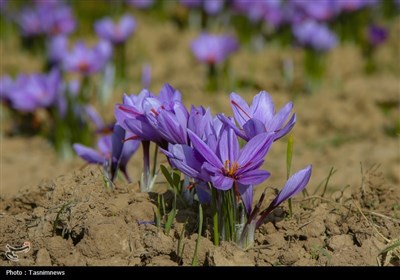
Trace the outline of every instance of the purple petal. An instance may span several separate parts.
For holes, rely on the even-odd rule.
[[[296,122],[296,114],[293,114],[293,115],[286,125],[281,129],[277,132],[276,133],[274,137],[274,141],[276,141],[284,136],[289,133],[295,124]]]
[[[115,177],[117,169],[118,169],[118,164],[122,151],[124,145],[123,141],[125,138],[125,130],[119,125],[115,125],[113,131],[111,138],[112,142],[111,155],[111,180],[113,181]]]
[[[253,99],[252,105],[250,107],[251,112],[253,113],[253,117],[259,120],[264,123],[273,118],[275,109],[272,100],[271,96],[265,91],[261,91],[260,93],[256,95]]]
[[[257,185],[261,183],[267,179],[270,175],[271,174],[267,171],[263,170],[250,170],[241,176],[237,181],[242,184],[245,185]]]
[[[304,189],[309,181],[312,171],[312,166],[310,165],[306,167],[306,168],[299,171],[289,178],[287,182],[283,188],[279,193],[275,199],[273,200],[268,208],[271,209],[275,208],[281,204],[284,201],[295,195]]]
[[[107,158],[111,155],[111,151],[112,143],[111,136],[109,135],[107,135],[100,138],[99,139],[97,143],[97,145],[102,155]]]
[[[210,163],[216,167],[219,168],[223,168],[223,164],[221,161],[213,151],[207,145],[207,144],[202,141],[196,134],[189,130],[187,130],[189,136],[192,144],[197,151]]]
[[[237,184],[238,190],[241,196],[242,201],[245,207],[247,214],[250,214],[252,209],[253,193],[253,186],[251,185],[247,185]]]
[[[203,182],[196,182],[195,186],[197,195],[199,200],[201,204],[209,204],[211,201],[211,192],[209,187],[207,183]]]
[[[140,116],[135,119],[127,119],[125,120],[125,124],[130,132],[131,132],[135,135],[136,135],[142,140],[149,141],[153,141],[157,143],[159,143],[163,140],[161,138],[155,129],[148,123],[146,118],[144,116]]]
[[[217,114],[218,119],[223,123],[228,126],[232,128],[238,136],[247,141],[251,139],[243,132],[243,131],[238,128],[234,122],[234,121],[227,117],[223,114]]]
[[[231,105],[231,106],[235,119],[241,127],[251,118],[253,117],[250,112],[250,109],[246,102],[239,95],[235,93],[231,93],[230,97]]]
[[[268,131],[270,132],[274,132],[281,128],[285,122],[289,115],[293,107],[293,103],[291,102],[289,102],[276,114],[266,126]]]
[[[187,137],[186,133],[184,129],[180,124],[174,114],[163,109],[157,117],[157,121],[156,125],[158,125],[159,131],[162,135],[169,143],[174,144],[186,144],[187,142],[186,137]]]
[[[228,190],[232,188],[234,182],[233,178],[224,176],[220,173],[218,173],[214,175],[216,176],[211,176],[211,180],[215,188],[221,190]]]
[[[266,132],[266,129],[264,123],[259,120],[260,119],[253,118],[244,124],[243,129],[248,139],[251,139],[257,135]]]
[[[239,153],[239,142],[235,133],[232,129],[228,128],[225,128],[222,133],[220,138],[219,145],[219,149],[220,157],[223,161],[227,160],[231,163],[235,162],[237,160]]]
[[[80,157],[89,163],[99,164],[103,164],[105,160],[98,152],[93,149],[80,144],[73,144],[73,148],[79,157]]]
[[[197,160],[194,149],[187,145],[173,145],[169,144],[168,152],[163,152],[169,157],[172,164],[183,173],[188,176],[194,178],[199,178],[202,163]]]
[[[245,166],[252,163],[257,162],[263,159],[267,153],[273,141],[273,133],[262,133],[252,138],[243,148],[239,156],[238,162],[240,166]]]

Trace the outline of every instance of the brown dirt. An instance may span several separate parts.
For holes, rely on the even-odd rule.
[[[211,243],[208,231],[204,231],[198,256],[200,265],[378,265],[400,265],[399,252],[394,250],[380,255],[381,250],[400,238],[400,144],[398,136],[389,136],[386,131],[392,128],[400,118],[400,85],[399,42],[394,35],[377,53],[379,72],[368,76],[362,72],[363,61],[355,47],[348,45],[338,48],[327,57],[327,79],[312,95],[302,92],[301,52],[269,46],[262,51],[256,52],[244,47],[231,59],[232,77],[255,83],[258,88],[268,90],[278,108],[293,99],[298,120],[293,132],[295,141],[293,170],[298,170],[309,163],[313,163],[313,174],[308,187],[309,197],[295,199],[293,219],[285,216],[286,207],[277,210],[269,223],[264,224],[257,233],[254,248],[244,251],[232,244],[224,243],[217,248]],[[1,265],[191,265],[197,234],[197,209],[181,209],[169,235],[151,224],[138,225],[138,221],[152,221],[156,205],[153,195],[137,193],[138,186],[118,181],[114,192],[106,191],[98,167],[83,167],[83,162],[78,159],[66,162],[57,159],[50,145],[41,138],[6,137],[2,125],[0,139],[1,154],[0,165],[0,239]],[[140,90],[140,76],[141,62],[151,62],[153,69],[152,90],[157,92],[165,81],[182,91],[185,104],[212,106],[213,113],[220,112],[230,113],[228,93],[237,90],[235,84],[230,84],[216,94],[203,94],[205,68],[192,59],[188,49],[189,41],[197,35],[196,31],[179,31],[170,23],[157,23],[148,18],[138,16],[140,27],[134,39],[129,42],[129,83],[118,84],[108,105],[99,108],[106,118],[112,119],[113,105],[121,100],[121,92],[136,93]],[[17,39],[0,41],[0,74],[40,70],[40,60],[25,53],[19,54]],[[267,157],[265,168],[273,174],[265,185],[281,187],[286,179],[285,154],[286,144],[284,140],[275,144]],[[19,263],[7,261],[4,256],[5,244],[18,245],[30,240],[33,247],[27,254],[21,253]],[[295,83],[289,87],[283,83],[280,72],[283,59],[289,56],[295,60]],[[128,168],[132,178],[139,178],[141,154],[137,152]],[[322,186],[316,191],[319,183],[325,179],[331,167],[338,170],[330,180],[326,194],[321,198]],[[249,100],[260,90],[246,87],[237,92]],[[383,113],[378,104],[396,104],[393,109]],[[400,24],[397,20],[390,34],[399,34]],[[177,252],[179,238],[184,246],[183,254]],[[181,239],[180,234],[186,220],[185,235]],[[7,115],[1,111],[2,124]]]
[[[191,265],[197,238],[196,227],[198,218],[195,209],[180,209],[187,222],[177,219],[168,235],[154,225],[142,222],[153,221],[155,208],[154,194],[139,193],[137,184],[125,185],[119,184],[113,192],[104,188],[101,172],[96,167],[86,167],[83,171],[75,172],[49,180],[29,190],[20,193],[13,198],[1,200],[0,265],[153,265],[168,266]],[[294,217],[288,219],[283,209],[278,209],[262,227],[256,233],[254,247],[244,251],[231,243],[223,242],[220,247],[215,247],[209,238],[202,237],[198,254],[199,265],[233,265],[237,266],[294,265],[377,265],[379,261],[388,265],[400,265],[399,254],[379,254],[388,244],[400,235],[400,210],[394,207],[400,200],[399,190],[385,184],[380,173],[374,169],[365,174],[363,189],[355,193],[344,192],[340,197],[336,194],[326,198],[314,196],[295,200]],[[33,245],[29,253],[19,253],[20,262],[9,262],[4,256],[6,243],[17,245],[27,240]],[[178,252],[179,241],[184,251]],[[184,236],[180,236],[184,227]],[[203,235],[209,235],[206,229]]]

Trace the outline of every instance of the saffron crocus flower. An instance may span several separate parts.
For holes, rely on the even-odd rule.
[[[337,38],[335,34],[325,25],[312,20],[307,20],[292,27],[293,34],[300,44],[304,45],[313,49],[320,52],[325,52],[336,46],[337,42]]]
[[[14,84],[14,81],[7,75],[0,77],[0,101],[8,102],[10,99],[10,93]]]
[[[191,47],[192,51],[195,56],[200,62],[213,65],[218,64],[224,61],[227,57],[238,49],[238,44],[237,40],[233,37],[229,35],[217,35],[213,34],[203,33],[197,38],[192,42]]]
[[[63,65],[66,71],[75,72],[79,73],[86,76],[94,73],[98,72],[103,69],[110,57],[112,53],[112,47],[108,42],[102,41],[92,48],[87,47],[83,42],[77,42],[74,47],[72,51],[66,54],[63,61]]]
[[[340,7],[338,1],[327,0],[311,1],[295,0],[291,2],[293,4],[300,10],[306,14],[308,18],[320,21],[327,21],[331,19],[337,15],[340,10]]]
[[[127,173],[126,168],[128,162],[131,157],[137,150],[139,145],[139,141],[128,141],[124,143],[123,140],[125,133],[122,134],[120,130],[116,129],[112,135],[101,136],[97,143],[98,150],[76,143],[73,146],[73,148],[79,157],[80,157],[90,164],[98,164],[104,166],[107,177],[113,181],[115,178],[117,167],[123,174],[129,183],[130,179]],[[114,169],[109,169],[111,165]]]
[[[118,23],[114,23],[111,18],[105,18],[95,23],[95,30],[98,36],[105,40],[109,41],[113,44],[119,44],[123,43],[132,35],[135,30],[136,26],[136,21],[132,16],[128,15],[124,15]]]
[[[312,171],[312,166],[310,165],[305,168],[297,172],[289,178],[285,185],[275,198],[265,210],[261,212],[260,216],[257,222],[256,227],[257,228],[262,224],[265,218],[270,212],[281,204],[281,203],[297,194],[303,190],[307,185],[310,179]]]
[[[73,147],[78,156],[85,160],[87,163],[92,164],[97,164],[102,165],[108,160],[111,158],[111,137],[112,136],[108,135],[100,138],[97,143],[98,150],[88,147],[78,143],[73,144]]]
[[[41,16],[37,10],[35,9],[23,9],[20,13],[17,19],[17,21],[21,29],[22,35],[22,36],[27,37],[32,37],[37,36],[43,34],[45,29],[41,20]]]
[[[44,10],[39,13],[46,16],[41,18],[42,24],[47,35],[53,36],[62,35],[66,35],[71,33],[75,30],[76,26],[76,22],[73,14],[71,8],[65,5],[59,5],[57,6],[39,6],[38,9]]]
[[[68,37],[67,37],[63,35],[58,35],[60,36],[55,36],[50,38],[47,45],[48,59],[50,65],[58,65],[62,63],[63,59],[63,57],[67,54],[68,50]]]
[[[247,141],[248,141],[258,134],[266,132],[273,133],[274,141],[275,141],[286,135],[293,127],[296,121],[296,114],[293,114],[288,121],[294,103],[290,102],[285,105],[275,114],[275,108],[270,95],[266,91],[262,91],[254,97],[250,108],[245,101],[236,93],[231,93],[230,97],[232,110],[236,121],[239,127],[236,127],[234,123],[222,114],[217,115],[225,124],[230,126],[235,130],[236,134]]]
[[[27,76],[21,76],[21,78],[17,78],[15,85],[10,96],[12,106],[14,109],[26,112],[32,112],[39,108],[43,108],[50,107],[55,102],[61,86],[61,77],[60,73],[57,69],[53,69],[48,75],[44,75],[34,74]]]
[[[224,0],[208,0],[203,2],[204,7],[203,7],[205,12],[209,15],[214,15],[220,12],[222,9],[224,5]]]
[[[226,128],[221,133],[216,152],[211,148],[194,133],[188,129],[189,137],[194,148],[204,157],[205,161],[201,167],[209,174],[212,183],[215,188],[221,190],[228,190],[234,187],[240,194],[248,214],[251,210],[251,206],[253,186],[261,183],[269,177],[270,173],[267,171],[257,169],[264,163],[264,158],[268,151],[273,141],[273,134],[267,133],[260,134],[253,138],[240,150],[237,136],[232,129]]]

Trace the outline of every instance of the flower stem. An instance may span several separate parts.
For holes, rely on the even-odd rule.
[[[148,141],[142,141],[143,155],[143,168],[142,181],[140,185],[141,191],[142,192],[147,192],[149,191],[150,175],[150,142]]]

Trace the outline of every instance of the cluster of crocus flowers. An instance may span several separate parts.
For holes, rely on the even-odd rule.
[[[311,165],[292,176],[278,195],[266,209],[261,211],[260,207],[253,208],[253,196],[254,188],[268,179],[270,173],[262,168],[266,155],[274,142],[289,133],[296,121],[296,115],[291,113],[293,106],[291,101],[276,113],[270,94],[262,92],[255,96],[253,102],[250,106],[236,93],[231,93],[231,102],[234,118],[220,114],[213,116],[208,108],[192,106],[188,111],[181,100],[181,93],[166,83],[157,96],[145,89],[137,95],[124,95],[123,103],[115,105],[115,116],[118,124],[131,135],[124,141],[141,141],[143,146],[144,168],[141,184],[142,191],[151,191],[156,171],[150,174],[149,146],[152,141],[166,155],[171,167],[182,172],[185,176],[186,188],[195,189],[195,193],[200,203],[210,206],[213,214],[214,230],[214,241],[217,245],[220,239],[234,241],[247,247],[247,233],[254,234],[254,230],[261,225],[266,216],[284,201],[304,189],[311,177]],[[239,137],[247,142],[241,147]]]

